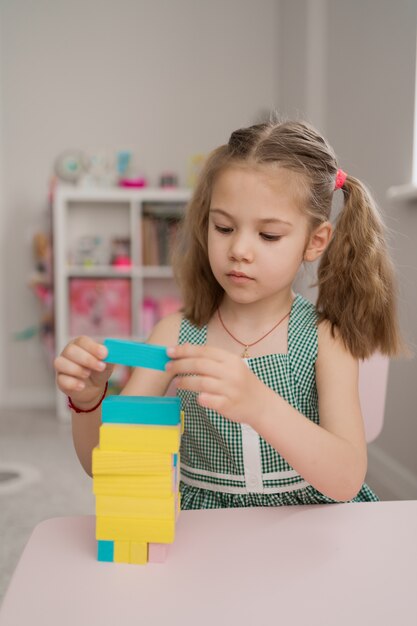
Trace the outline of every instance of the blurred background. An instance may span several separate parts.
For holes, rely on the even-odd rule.
[[[364,181],[374,194],[388,226],[390,245],[399,280],[401,325],[412,351],[416,345],[417,295],[417,196],[400,192],[394,200],[387,190],[412,184],[415,99],[417,2],[411,0],[230,0],[36,0],[0,0],[0,436],[0,532],[3,537],[0,558],[0,595],[36,522],[51,516],[91,513],[94,507],[90,481],[80,468],[72,448],[70,425],[56,418],[56,393],[51,358],[54,348],[53,288],[37,289],[34,285],[33,272],[49,270],[53,248],[42,255],[43,235],[50,245],[52,207],[59,167],[74,171],[84,166],[83,183],[90,186],[93,165],[107,176],[109,159],[132,180],[145,180],[150,188],[161,186],[164,174],[180,189],[188,189],[201,156],[226,140],[234,129],[269,118],[270,112],[310,120],[328,139],[338,154],[340,167]],[[382,499],[415,499],[417,495],[417,361],[413,359],[390,362],[383,431],[369,447],[369,482]],[[128,154],[129,169],[119,160]]]

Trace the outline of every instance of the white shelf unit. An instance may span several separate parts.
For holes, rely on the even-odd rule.
[[[173,278],[172,268],[168,265],[158,266],[142,265],[142,229],[144,208],[154,205],[164,205],[167,210],[177,214],[181,207],[185,207],[191,196],[191,190],[183,188],[153,188],[133,189],[111,188],[81,188],[69,186],[58,186],[55,192],[53,214],[54,280],[55,326],[56,351],[58,355],[72,337],[70,331],[70,303],[69,286],[72,278],[127,278],[130,282],[131,310],[131,334],[127,338],[143,342],[146,338],[142,331],[141,308],[142,302],[149,292],[156,296],[173,295],[177,293]],[[130,238],[130,248],[131,266],[120,268],[109,265],[107,261],[87,268],[70,262],[71,252],[75,249],[77,240],[80,236],[99,236],[105,241],[115,237]],[[66,422],[70,417],[65,397],[57,388],[57,417]],[[105,339],[98,335],[97,340]]]

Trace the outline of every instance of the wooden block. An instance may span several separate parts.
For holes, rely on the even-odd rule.
[[[111,517],[102,517],[96,516],[96,540],[107,540],[111,539],[115,541],[124,540],[137,542],[172,543],[175,537],[175,520],[155,520],[149,519],[143,520],[139,520],[135,518]]]
[[[179,452],[180,440],[180,426],[159,426],[137,425],[124,425],[102,424],[100,427],[100,450],[107,450],[131,451],[140,452],[151,452],[174,453]]]
[[[130,563],[130,541],[114,541],[114,562],[121,563]]]
[[[153,425],[176,425],[181,424],[180,398],[174,397],[125,396],[118,396],[110,396],[103,401],[102,406],[102,423],[146,424]]]
[[[179,474],[178,467],[174,467],[176,468],[173,468],[172,487],[172,492],[175,494],[179,492]]]
[[[156,543],[149,543],[148,550],[148,559],[149,563],[161,563],[165,562],[169,552],[170,544]]]
[[[92,464],[92,470],[93,476],[106,475],[121,475],[126,476],[143,474],[148,475],[167,474],[177,462],[177,454],[150,452],[133,452],[113,450],[103,450],[98,447],[93,449]]]
[[[117,339],[108,338],[104,340],[104,344],[108,350],[108,354],[104,361],[111,363],[116,363],[128,366],[156,369],[164,371],[167,362],[171,360],[168,356],[166,351],[166,347]]]
[[[135,564],[146,564],[148,561],[148,543],[144,542],[130,542],[130,563]]]
[[[185,414],[183,410],[182,409],[180,413],[181,425],[181,436],[184,432],[185,422]]]
[[[113,562],[114,558],[114,541],[110,540],[98,540],[97,545],[97,557],[98,561],[107,562]]]
[[[140,498],[117,496],[96,496],[96,515],[100,517],[114,517],[133,518],[139,520],[175,520],[176,512],[176,497],[172,492],[170,496],[163,498]]]
[[[167,497],[176,491],[177,481],[177,468],[171,468],[163,474],[130,476],[112,475],[93,475],[93,493],[97,496],[131,496],[129,497],[154,498]]]

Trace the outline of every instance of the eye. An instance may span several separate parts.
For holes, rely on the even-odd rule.
[[[216,225],[215,226],[215,230],[223,234],[228,234],[232,232],[232,228],[228,227],[224,227]]]
[[[265,233],[260,233],[261,238],[265,240],[266,241],[279,241],[282,237],[281,235],[277,235]]]

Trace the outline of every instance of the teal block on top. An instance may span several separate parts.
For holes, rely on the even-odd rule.
[[[136,342],[108,338],[103,341],[108,350],[108,355],[104,360],[105,362],[114,363],[135,367],[141,367],[160,370],[164,371],[166,363],[171,360],[167,355],[166,347]]]
[[[181,410],[180,399],[176,397],[159,397],[137,396],[109,396],[102,402],[102,423],[108,423],[131,424],[156,425],[179,425],[181,421]]]
[[[114,562],[114,541],[100,540],[97,543],[97,555],[98,561],[107,562]]]

